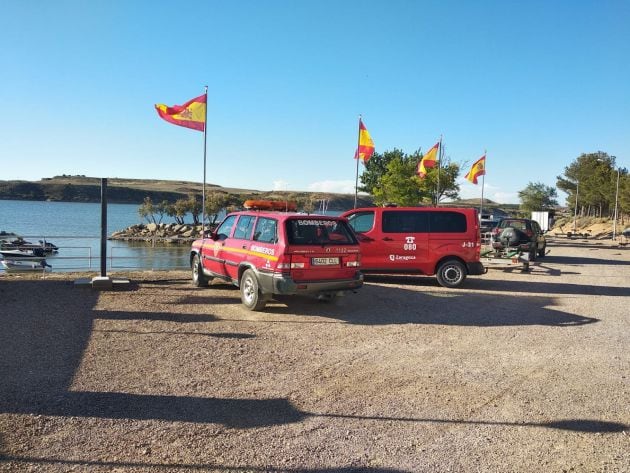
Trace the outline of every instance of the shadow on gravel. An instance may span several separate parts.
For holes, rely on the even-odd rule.
[[[512,294],[522,294],[526,293],[539,294],[559,294],[607,296],[627,297],[630,293],[627,287],[580,285],[582,284],[561,283],[530,281],[498,280],[476,280],[467,281],[467,288],[476,290],[505,292]]]
[[[247,333],[231,333],[209,332],[203,332],[195,331],[197,332],[185,331],[167,331],[163,330],[159,331],[148,331],[126,330],[118,330],[110,329],[106,330],[100,329],[94,329],[93,332],[98,333],[122,333],[127,334],[150,335],[166,334],[170,335],[187,336],[201,336],[217,338],[232,339],[248,339],[255,338],[255,335]]]
[[[121,419],[157,419],[206,423],[220,423],[231,427],[248,428],[297,422],[304,418],[304,414],[296,410],[287,399],[228,399],[179,396],[164,396],[106,392],[77,392],[69,390],[93,331],[95,320],[133,321],[140,320],[149,322],[166,321],[181,324],[207,323],[216,320],[213,315],[178,313],[134,312],[116,312],[95,310],[99,295],[96,291],[76,289],[65,281],[26,281],[12,280],[0,282],[0,298],[2,302],[2,329],[0,335],[0,413],[14,413],[59,416],[97,417]],[[203,333],[187,331],[186,334],[210,336],[227,339],[241,339],[255,337],[246,333]],[[118,332],[148,334],[134,326],[135,330],[122,330]],[[183,332],[158,332],[179,335]]]
[[[619,433],[625,431],[629,426],[620,422],[601,421],[589,419],[570,419],[538,423],[536,422],[510,422],[492,421],[468,419],[448,419],[428,418],[390,417],[335,414],[309,414],[318,417],[327,417],[366,420],[410,422],[427,423],[450,424],[489,425],[519,427],[540,427],[579,432],[592,433]]]
[[[212,471],[245,472],[284,473],[411,473],[407,470],[403,470],[383,468],[357,467],[309,468],[293,468],[282,466],[275,467],[270,465],[261,466],[243,465],[225,465],[209,463],[171,463],[103,461],[89,461],[69,460],[46,457],[22,456],[4,456],[0,453],[0,462],[11,462],[23,464],[46,465],[56,465],[69,467],[78,466],[99,467],[116,470],[131,468],[146,468],[157,469],[166,471],[177,470]]]
[[[597,318],[576,315],[549,308],[557,304],[553,297],[520,295],[511,292],[521,292],[528,284],[514,283],[512,290],[505,289],[505,295],[491,294],[478,294],[460,291],[446,291],[430,292],[368,284],[355,294],[348,295],[330,303],[322,302],[306,297],[288,297],[282,300],[283,304],[270,305],[264,311],[269,314],[288,316],[284,320],[266,319],[260,323],[308,323],[304,319],[296,320],[294,315],[318,317],[309,323],[331,323],[323,318],[335,319],[345,323],[367,325],[412,324],[425,324],[487,327],[504,326],[521,326],[536,325],[560,327],[576,326],[598,322]]]
[[[625,261],[618,259],[608,259],[573,256],[553,256],[550,254],[544,258],[544,263],[553,263],[567,265],[571,266],[598,265],[625,266],[630,265],[630,261]]]
[[[592,433],[618,432],[628,427],[618,423],[578,419],[552,421],[547,423],[503,422],[468,419],[441,419],[385,417],[306,412],[299,409],[287,398],[247,399],[140,394],[117,392],[72,391],[71,386],[94,328],[94,319],[137,320],[156,321],[189,323],[214,321],[213,315],[139,312],[110,312],[95,309],[100,293],[75,289],[65,281],[1,281],[2,327],[0,334],[0,414],[15,414],[131,420],[160,420],[173,422],[216,423],[233,428],[248,429],[295,423],[314,417],[392,422],[479,424],[519,427],[542,427]],[[450,292],[429,293],[371,286],[366,294],[357,295],[341,306],[301,301],[292,302],[291,311],[299,310],[321,317],[331,317],[350,323],[372,324],[395,323],[427,323],[489,326],[535,324],[557,326],[589,323],[596,320],[547,309],[554,299],[545,297],[515,298]],[[282,467],[242,465],[132,463],[89,460],[68,460],[42,457],[14,456],[0,453],[0,463],[24,466],[31,464],[88,465],[107,467],[172,468],[208,468],[216,470],[270,471],[318,473],[346,472],[397,473],[390,469],[341,466],[337,468],[294,469]],[[0,451],[7,452],[17,447],[8,445],[6,438],[0,438]],[[215,336],[241,338],[244,334],[222,333]],[[28,434],[36,446],[41,439],[34,434]],[[76,435],[82,435],[78,427]]]

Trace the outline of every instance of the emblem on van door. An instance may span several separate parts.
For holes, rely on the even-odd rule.
[[[403,247],[404,247],[404,250],[409,250],[411,251],[416,250],[415,237],[411,236],[407,236],[406,238],[405,236],[406,242]]]
[[[389,256],[390,261],[394,262],[395,261],[411,261],[416,259],[417,258],[413,255],[392,255],[394,254],[390,255]]]

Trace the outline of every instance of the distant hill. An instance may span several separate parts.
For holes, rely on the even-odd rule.
[[[36,181],[0,181],[0,200],[9,200],[59,201],[72,202],[100,202],[101,179],[94,177],[61,175]],[[141,204],[146,197],[150,197],[154,202],[168,201],[172,202],[186,197],[192,193],[201,195],[202,191],[202,183],[181,181],[134,179],[108,178],[108,201],[112,203],[120,203]],[[223,187],[215,184],[206,183],[206,192],[220,192],[237,196],[244,201],[249,198],[309,201],[316,211],[324,200],[328,210],[344,210],[354,207],[354,194],[315,193],[308,192],[270,191]],[[370,196],[358,195],[358,206],[372,206],[372,200]]]
[[[101,179],[94,177],[61,175],[50,178],[44,178],[39,181],[0,181],[0,200],[24,200],[80,202],[100,202]],[[141,204],[147,196],[155,202],[167,201],[172,202],[186,197],[192,193],[201,195],[203,183],[184,181],[108,178],[108,201],[114,203]],[[220,192],[236,196],[237,200],[262,199],[292,200],[303,204],[308,201],[315,211],[319,209],[323,201],[329,210],[338,211],[350,209],[354,207],[354,194],[344,194],[313,192],[273,191],[223,187],[216,184],[206,183],[206,192]],[[481,199],[474,198],[442,203],[442,205],[449,206],[478,207]],[[518,210],[518,204],[500,204],[488,199],[484,199],[484,208],[500,208],[510,211]],[[359,194],[357,204],[361,207],[374,205],[371,196]]]

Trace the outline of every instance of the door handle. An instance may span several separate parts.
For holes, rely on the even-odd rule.
[[[247,245],[243,245],[242,248],[243,249],[247,249]]]
[[[393,239],[389,237],[385,237],[381,240],[386,241],[393,241]]]

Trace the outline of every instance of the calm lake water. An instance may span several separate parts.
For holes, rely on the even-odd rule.
[[[34,243],[44,239],[60,247],[58,254],[47,257],[47,262],[53,266],[53,271],[100,271],[100,259],[101,207],[100,203],[83,203],[16,201],[0,200],[0,231],[15,233]],[[183,269],[188,267],[187,257],[189,250],[189,245],[172,245],[153,248],[148,244],[135,242],[107,241],[107,269],[113,271],[128,269]],[[143,221],[138,214],[139,204],[108,204],[107,235]],[[173,223],[169,217],[165,217],[163,223]]]

